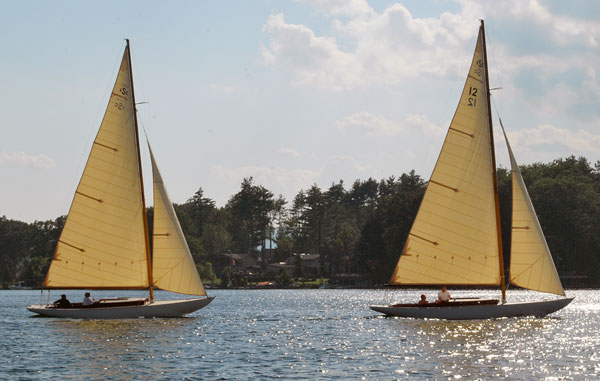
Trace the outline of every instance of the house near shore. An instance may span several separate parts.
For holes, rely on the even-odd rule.
[[[286,259],[284,262],[278,262],[269,264],[267,267],[273,271],[278,275],[285,269],[288,274],[293,277],[318,277],[321,271],[321,266],[320,262],[321,256],[317,254],[298,253],[300,254],[294,254]]]
[[[241,254],[227,253],[222,255],[226,256],[225,257],[229,258],[229,264],[232,268],[245,269],[257,269],[261,268],[261,267],[257,260],[249,254]]]

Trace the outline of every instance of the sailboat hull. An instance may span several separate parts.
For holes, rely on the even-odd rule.
[[[158,318],[181,317],[198,310],[208,305],[215,297],[207,297],[194,299],[180,300],[156,301],[138,305],[126,305],[120,306],[116,305],[108,307],[94,307],[56,308],[50,305],[32,305],[27,307],[28,310],[43,316],[50,317],[85,319],[123,319],[146,318]]]
[[[567,306],[574,298],[565,298],[554,300],[531,302],[496,304],[468,305],[459,305],[453,306],[451,302],[449,305],[406,306],[397,307],[391,306],[370,306],[371,309],[389,316],[431,319],[462,320],[481,319],[504,318],[527,316],[531,316],[542,317],[555,312]]]

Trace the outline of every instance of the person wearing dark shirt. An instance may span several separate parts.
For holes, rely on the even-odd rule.
[[[58,308],[68,308],[72,306],[70,302],[67,298],[65,294],[63,294],[60,299],[54,302],[54,306]]]

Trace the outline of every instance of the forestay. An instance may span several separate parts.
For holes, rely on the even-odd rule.
[[[44,284],[44,288],[66,288],[107,289],[124,288],[128,289],[149,287],[148,276],[141,178],[138,162],[138,150],[135,127],[133,98],[127,47],[124,54],[110,100],[76,192]]]
[[[494,188],[495,169],[491,144],[486,88],[482,32],[481,28],[469,72],[458,107],[449,128],[439,157],[407,240],[390,282],[396,284],[430,285],[434,284],[463,285],[500,285],[498,232]]]

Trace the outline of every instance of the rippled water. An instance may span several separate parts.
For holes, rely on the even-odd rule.
[[[209,306],[187,318],[106,321],[35,318],[25,309],[25,305],[39,302],[39,291],[0,291],[0,379],[7,379],[254,379],[258,378],[311,379],[424,379],[482,379],[505,377],[516,379],[600,379],[600,297],[597,290],[567,291],[568,295],[577,297],[567,308],[547,318],[523,318],[456,322],[385,318],[367,308],[367,304],[414,301],[421,292],[413,290],[217,290],[210,293],[218,297]],[[534,300],[541,295],[524,291],[514,291],[509,294],[509,301]],[[498,297],[497,293],[488,291],[458,292],[454,296],[474,295]],[[95,296],[141,295],[133,292],[94,292]],[[79,300],[81,291],[66,292],[71,300]],[[167,298],[166,294],[158,292],[158,298]]]

